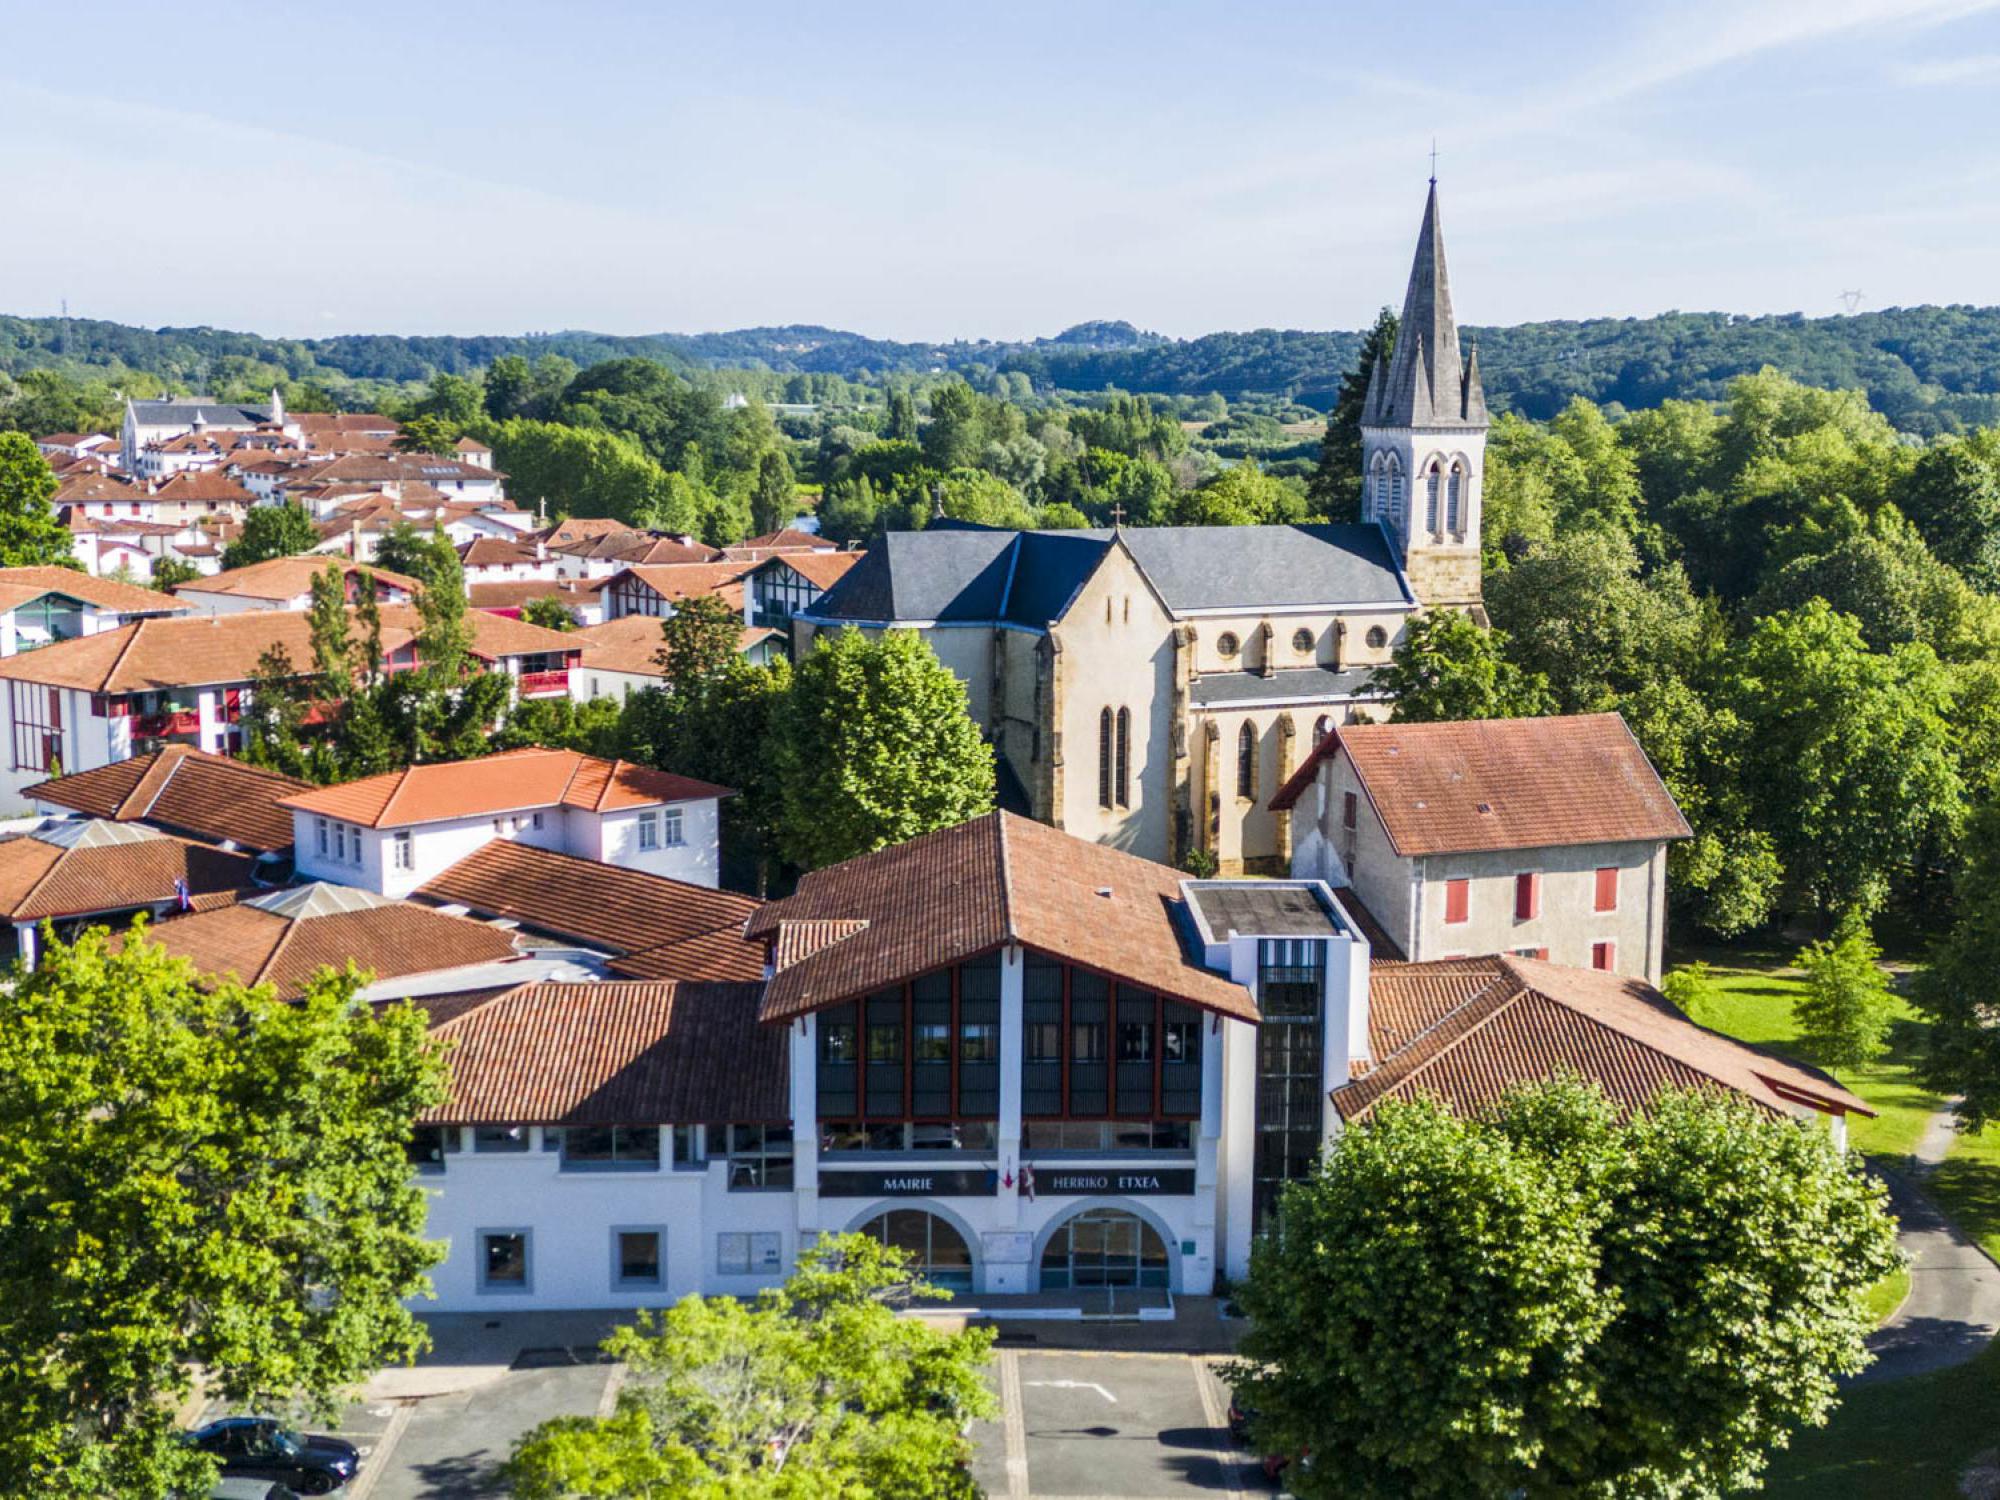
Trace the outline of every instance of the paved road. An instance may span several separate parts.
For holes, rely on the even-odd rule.
[[[582,1365],[512,1372],[505,1380],[474,1390],[402,1403],[409,1417],[393,1442],[383,1444],[374,1464],[375,1475],[362,1500],[468,1500],[502,1494],[494,1476],[496,1467],[508,1457],[515,1439],[545,1419],[559,1415],[588,1415],[598,1410],[614,1368],[606,1365]]]
[[[974,1474],[993,1500],[1186,1500],[1191,1496],[1270,1493],[1254,1459],[1230,1445],[1225,1420],[1228,1398],[1209,1359],[1194,1355],[1002,1348],[996,1351],[995,1373],[1003,1410],[998,1422],[978,1424]]]
[[[1899,1239],[1911,1262],[1911,1291],[1902,1308],[1868,1340],[1876,1362],[1856,1378],[1858,1383],[1894,1380],[1962,1364],[1977,1356],[2000,1332],[2000,1268],[1946,1219],[1922,1188],[1922,1178],[1948,1155],[1953,1139],[1952,1114],[1949,1109],[1934,1114],[1915,1152],[1916,1170],[1908,1175],[1877,1166],[1891,1190],[1902,1225]]]

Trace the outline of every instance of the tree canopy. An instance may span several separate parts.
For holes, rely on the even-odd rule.
[[[1386,1103],[1338,1137],[1318,1174],[1287,1186],[1272,1232],[1259,1239],[1238,1299],[1250,1319],[1236,1378],[1263,1451],[1313,1456],[1285,1477],[1303,1499],[1666,1494],[1720,1498],[1752,1485],[1793,1429],[1826,1421],[1842,1377],[1866,1364],[1867,1289],[1899,1262],[1885,1190],[1819,1129],[1767,1116],[1746,1102],[1704,1092],[1662,1093],[1647,1111],[1622,1119],[1593,1087],[1563,1080],[1516,1089],[1485,1115],[1463,1119],[1432,1100]]]
[[[404,1154],[415,1115],[442,1097],[443,1062],[426,1046],[424,1017],[410,1005],[372,1007],[358,998],[359,977],[325,971],[291,1004],[229,980],[209,981],[147,939],[143,921],[121,942],[94,928],[67,944],[46,933],[40,963],[0,989],[0,1336],[11,1355],[0,1367],[0,1491],[85,1498],[203,1492],[213,1461],[178,1442],[172,1411],[199,1369],[207,1387],[240,1407],[296,1406],[329,1417],[352,1384],[422,1348],[426,1336],[403,1302],[422,1291],[440,1248],[420,1238],[426,1210]]]

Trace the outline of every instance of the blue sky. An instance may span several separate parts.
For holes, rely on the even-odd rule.
[[[1470,322],[1648,314],[1672,308],[1831,313],[1850,287],[1870,306],[2000,299],[2000,0],[1683,0],[1679,3],[1177,4],[876,4],[402,3],[47,6],[0,0],[0,181],[12,206],[0,231],[0,312],[95,315],[151,325],[200,322],[273,334],[699,330],[812,321],[894,338],[1023,337],[1104,316],[1179,335],[1256,327],[1355,327],[1401,293],[1434,135],[1459,315]]]

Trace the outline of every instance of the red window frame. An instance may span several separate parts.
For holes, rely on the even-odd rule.
[[[1458,925],[1469,921],[1469,900],[1470,882],[1468,878],[1458,878],[1445,881],[1445,900],[1444,921],[1446,925]]]
[[[1618,910],[1619,884],[1620,871],[1617,866],[1598,868],[1595,873],[1594,912],[1613,912]]]
[[[1603,940],[1592,943],[1592,968],[1601,971],[1611,971],[1615,969],[1616,961],[1616,942],[1611,940]]]
[[[1537,919],[1540,913],[1541,879],[1539,872],[1517,872],[1515,879],[1515,920],[1525,921]]]

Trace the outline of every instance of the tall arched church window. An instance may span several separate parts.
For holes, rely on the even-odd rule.
[[[1246,720],[1240,728],[1238,738],[1237,793],[1240,799],[1254,800],[1256,795],[1257,751],[1257,739],[1254,725]]]
[[[1113,805],[1113,711],[1107,706],[1100,712],[1100,726],[1098,781],[1100,807],[1109,808]]]
[[[1130,749],[1130,710],[1121,706],[1116,714],[1114,772],[1114,797],[1117,807],[1129,807]]]
[[[1463,514],[1463,484],[1465,471],[1462,464],[1455,461],[1451,468],[1448,481],[1447,524],[1448,530],[1456,537],[1464,532]]]
[[[1440,534],[1441,528],[1440,502],[1441,472],[1439,464],[1434,459],[1425,472],[1426,511],[1426,532],[1434,537]]]

